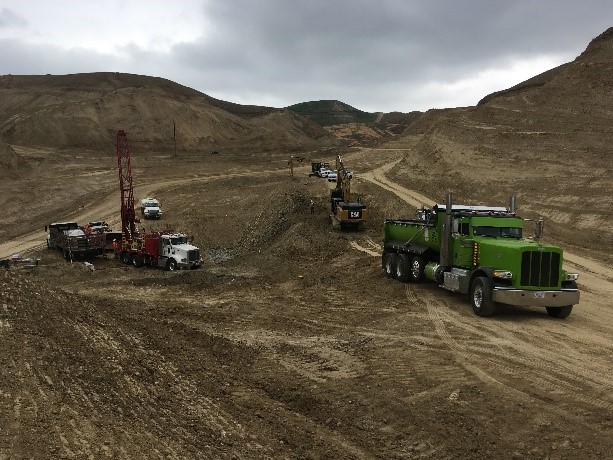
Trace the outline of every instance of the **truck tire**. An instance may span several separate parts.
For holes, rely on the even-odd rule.
[[[396,278],[397,272],[397,254],[391,252],[386,254],[385,267],[385,272],[387,277],[392,279]]]
[[[120,255],[120,260],[122,263],[127,265],[131,263],[131,257],[129,253],[124,251]]]
[[[172,271],[176,270],[177,266],[177,264],[175,260],[171,258],[167,261],[167,262],[166,266],[167,270]]]
[[[404,282],[408,282],[410,279],[411,262],[411,258],[406,254],[400,254],[397,258],[396,271],[397,275],[396,276],[399,281]]]
[[[547,312],[549,316],[556,318],[562,319],[566,318],[571,314],[573,307],[573,305],[567,305],[569,306],[555,307],[546,307]]]
[[[473,310],[478,316],[485,317],[489,317],[495,314],[497,308],[495,303],[493,300],[493,283],[487,276],[482,276],[474,279],[471,285],[470,294],[471,303]]]
[[[416,256],[411,260],[410,271],[410,280],[417,283],[423,281],[425,277],[424,276],[425,264],[426,266],[425,260],[420,256]]]
[[[137,254],[133,254],[132,257],[132,264],[137,268],[139,268],[143,266],[143,261],[139,255]]]

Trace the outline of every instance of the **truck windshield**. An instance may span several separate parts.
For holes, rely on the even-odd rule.
[[[182,236],[180,237],[171,237],[170,240],[172,245],[182,244],[186,244],[187,242],[187,238],[186,236]]]
[[[508,238],[522,238],[522,229],[515,227],[500,227],[482,226],[474,227],[474,236],[486,236]]]

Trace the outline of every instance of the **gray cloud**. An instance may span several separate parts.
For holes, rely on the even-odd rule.
[[[22,28],[27,26],[27,22],[26,19],[7,8],[2,8],[0,11],[0,28],[10,28],[8,27]]]
[[[124,71],[164,77],[232,102],[282,106],[310,100],[337,99],[368,111],[403,111],[474,104],[486,94],[518,83],[511,74],[505,83],[479,81],[478,76],[488,71],[509,72],[516,62],[530,63],[547,57],[554,66],[574,59],[590,41],[613,23],[613,10],[609,1],[531,0],[500,1],[496,0],[439,0],[435,1],[385,0],[319,0],[299,1],[277,0],[209,0],[201,4],[199,13],[205,18],[199,39],[173,45],[169,51],[146,50],[133,44],[122,47],[118,56],[83,50],[60,51],[22,43],[17,39],[3,42],[0,52],[0,73],[68,73],[98,71]],[[474,86],[455,93],[452,88],[468,79],[474,79]],[[432,86],[451,88],[437,93]],[[546,69],[534,69],[534,74],[521,76],[527,78]]]

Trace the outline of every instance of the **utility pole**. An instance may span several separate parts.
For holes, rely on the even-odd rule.
[[[174,119],[173,122],[173,131],[174,149],[174,154],[175,158],[177,156],[176,139],[176,123]]]

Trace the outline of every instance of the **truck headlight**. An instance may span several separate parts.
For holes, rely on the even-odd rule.
[[[576,281],[578,278],[579,274],[577,273],[566,273],[566,281]]]
[[[508,271],[498,270],[494,270],[493,275],[495,278],[504,279],[511,279],[514,277],[513,276],[512,272]]]

